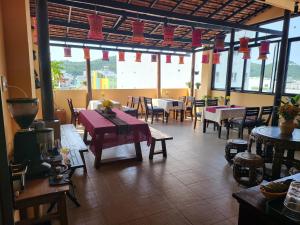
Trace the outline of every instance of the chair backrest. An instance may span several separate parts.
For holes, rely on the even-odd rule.
[[[187,97],[185,96],[181,96],[177,99],[180,101],[184,101],[182,102],[186,103]]]
[[[263,106],[262,108],[261,106],[261,110],[258,118],[258,121],[262,122],[266,125],[268,125],[271,119],[274,108],[273,106]]]
[[[250,119],[256,121],[257,121],[260,109],[259,107],[246,107],[245,110],[244,121],[244,123],[246,119]]]
[[[133,108],[137,108],[138,111],[140,106],[141,101],[140,97],[132,97],[132,103],[131,107]]]
[[[132,107],[133,97],[132,96],[128,96],[127,99],[126,107],[127,106],[128,107]]]
[[[209,106],[218,106],[218,99],[207,99],[206,103],[208,107]]]
[[[186,101],[186,106],[191,106],[192,108],[195,98],[196,97],[191,96],[187,96]]]
[[[72,100],[73,99],[69,98],[67,100],[69,107],[69,108],[71,112],[71,114],[72,114],[76,113],[74,111],[73,102],[72,104]]]
[[[144,97],[144,103],[146,110],[146,111],[150,109],[152,110],[153,109],[152,98]]]

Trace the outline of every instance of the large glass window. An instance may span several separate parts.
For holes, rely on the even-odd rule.
[[[234,51],[233,60],[232,70],[232,74],[231,87],[235,89],[241,89],[242,85],[243,77],[244,59],[242,59],[243,55],[238,53],[238,51]]]
[[[184,64],[179,64],[179,56],[172,55],[171,59],[171,63],[166,63],[166,55],[161,55],[161,87],[164,88],[187,88],[191,79],[191,57],[184,57]]]
[[[215,67],[214,82],[213,87],[217,89],[224,89],[225,87],[226,80],[227,66],[228,55],[228,51],[222,51],[224,52],[220,52],[220,64],[215,65]]]
[[[285,88],[285,92],[287,93],[296,94],[300,94],[300,59],[299,55],[300,49],[300,41],[296,41],[298,42],[293,42],[291,43],[290,54],[288,64],[286,81]]]
[[[251,59],[247,60],[246,70],[245,73],[245,77],[244,90],[251,91],[259,91],[260,80],[261,72],[261,67],[262,61],[258,59],[259,52],[258,47],[256,47],[251,49]]]
[[[196,52],[195,55],[195,84],[198,83],[200,83],[201,85],[202,79],[202,52]]]

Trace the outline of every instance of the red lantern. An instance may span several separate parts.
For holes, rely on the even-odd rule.
[[[179,64],[184,64],[184,56],[179,56]]]
[[[171,63],[171,55],[166,55],[166,63]]]
[[[202,30],[198,29],[194,29],[192,32],[192,47],[201,47],[202,45]]]
[[[249,52],[244,52],[243,54],[243,58],[241,58],[245,60],[246,59],[250,59],[251,57],[251,52],[249,48],[248,51]]]
[[[33,17],[33,42],[34,44],[38,44],[38,36],[37,25],[37,21],[36,17]]]
[[[103,17],[99,15],[95,15],[89,15],[88,17],[88,21],[90,28],[89,32],[88,33],[88,38],[90,39],[99,40],[103,40],[102,26],[103,22]]]
[[[204,64],[208,64],[209,62],[209,55],[210,57],[209,53],[203,53],[202,56],[202,63]]]
[[[84,59],[90,59],[90,49],[85,47],[84,49],[83,47],[84,55]]]
[[[261,55],[265,54],[269,54],[270,53],[269,50],[270,46],[270,42],[268,41],[262,41],[260,45],[260,54],[263,54]]]
[[[220,64],[220,53],[219,52],[215,52],[214,54],[213,52],[213,60],[212,58],[213,64]]]
[[[157,62],[157,55],[153,54],[151,56],[151,62]]]
[[[65,47],[64,50],[64,57],[72,57],[71,52],[71,48],[67,47]]]
[[[125,52],[123,51],[119,51],[118,53],[119,57],[118,61],[125,61]]]
[[[172,45],[174,41],[174,32],[175,28],[174,26],[166,25],[163,27],[164,35],[164,39],[163,44],[168,45]]]
[[[145,38],[144,40],[144,22],[140,21],[135,21],[133,22],[132,23],[132,30],[133,34],[132,41],[135,42],[140,42],[138,43],[144,42]]]
[[[136,57],[135,61],[137,62],[141,62],[141,58],[142,54],[141,52],[136,52]]]
[[[219,50],[224,50],[225,46],[225,42],[224,44],[225,38],[226,36],[222,34],[218,34],[217,36],[216,34],[215,41],[215,50],[221,51]]]
[[[268,59],[267,54],[261,52],[261,45],[259,48],[259,55],[258,59],[261,60],[267,60]]]
[[[102,53],[102,61],[109,61],[109,51],[103,50]]]
[[[249,50],[248,46],[249,40],[249,38],[245,37],[241,38],[240,39],[240,46],[238,51],[241,53],[247,53]]]

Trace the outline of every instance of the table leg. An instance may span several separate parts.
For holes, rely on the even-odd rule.
[[[280,148],[277,146],[275,146],[275,150],[273,158],[272,173],[272,178],[273,180],[278,179],[280,178],[281,170],[282,162],[283,164],[284,149]]]
[[[207,121],[206,119],[203,119],[203,133],[206,133],[206,129]]]
[[[140,142],[136,142],[135,145],[136,155],[137,161],[142,161],[143,160],[141,148]]]
[[[220,140],[221,137],[222,125],[218,124],[218,137]]]
[[[85,144],[88,144],[87,137],[87,132],[85,128],[84,131],[83,140]]]
[[[58,211],[60,219],[60,221],[61,225],[68,225],[67,206],[66,208],[66,194],[64,194],[66,193],[62,194],[58,202]]]
[[[182,123],[184,120],[184,114],[185,116],[184,110],[181,110],[180,115],[181,115],[180,120]]]
[[[99,168],[101,164],[102,152],[102,147],[98,150],[97,148],[95,155],[94,167],[97,169]]]

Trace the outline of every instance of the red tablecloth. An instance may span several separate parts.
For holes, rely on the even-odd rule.
[[[93,110],[84,110],[80,111],[79,116],[79,121],[85,128],[87,132],[91,135],[92,139],[90,147],[91,151],[95,154],[96,150],[101,148],[103,149],[125,144],[147,141],[147,144],[150,145],[151,141],[151,133],[148,124],[133,117],[117,109],[112,109],[116,114],[116,116],[125,122],[129,125],[129,132],[126,134],[117,134],[117,126],[102,116],[97,112]]]

